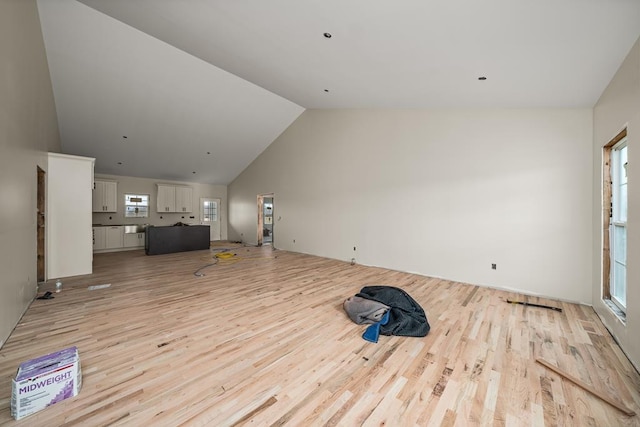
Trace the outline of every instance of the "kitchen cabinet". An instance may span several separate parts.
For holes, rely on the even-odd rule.
[[[192,201],[192,187],[186,187],[176,186],[176,194],[175,198],[176,202],[176,212],[192,212],[192,208],[193,204]]]
[[[145,243],[145,233],[144,232],[140,233],[124,233],[124,247],[127,248],[140,247],[144,247]]]
[[[157,212],[175,212],[175,186],[168,185],[158,184],[157,201]]]
[[[100,250],[105,249],[106,245],[106,227],[93,227],[93,250]]]
[[[123,226],[109,226],[103,227],[105,230],[105,249],[115,249],[122,248],[124,244],[123,239]]]
[[[181,213],[185,213],[192,212],[193,206],[193,190],[191,187],[162,184],[157,184],[158,189],[157,194],[157,212],[172,213],[180,212]]]
[[[118,250],[144,247],[145,241],[145,232],[135,233],[125,233],[125,226],[118,225],[116,226],[97,226],[93,227],[93,251],[104,251],[108,252]]]
[[[90,158],[54,153],[47,153],[47,182],[46,215],[45,219],[46,227],[46,280],[88,274],[92,274],[92,188],[94,169],[94,159]]]
[[[117,212],[117,182],[113,181],[95,180],[93,193],[92,204],[93,212]]]

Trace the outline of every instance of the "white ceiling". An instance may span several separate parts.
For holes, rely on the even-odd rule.
[[[640,34],[640,0],[335,0],[311,1],[289,0],[80,0],[38,0],[59,120],[63,152],[97,157],[96,172],[224,184],[229,183],[305,109],[310,108],[440,108],[463,107],[533,108],[592,107]]]

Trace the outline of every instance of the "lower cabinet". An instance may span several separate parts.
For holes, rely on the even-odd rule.
[[[145,244],[145,233],[124,233],[124,247],[126,248],[139,247],[143,247]]]
[[[123,226],[109,226],[107,227],[102,227],[106,229],[105,244],[105,249],[115,249],[123,247]]]
[[[93,227],[93,250],[101,250],[106,248],[106,227]]]
[[[97,226],[93,228],[93,251],[108,251],[137,248],[143,248],[145,245],[145,233],[124,233],[124,226]]]
[[[123,238],[123,226],[104,226],[102,227],[93,227],[93,251],[99,250],[118,249],[123,248],[124,243]]]

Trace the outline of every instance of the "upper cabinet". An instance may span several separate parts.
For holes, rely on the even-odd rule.
[[[193,191],[192,187],[163,184],[157,184],[158,188],[157,197],[157,212],[162,212],[166,213],[173,212],[178,212],[183,213],[192,212],[193,200]]]
[[[95,180],[94,185],[92,202],[93,212],[117,212],[117,182],[111,181]]]
[[[176,203],[176,212],[192,212],[192,205],[193,207],[192,199],[192,187],[186,187],[176,186],[176,193],[175,197]]]
[[[170,185],[158,184],[157,201],[157,212],[176,212],[175,197],[175,186]]]

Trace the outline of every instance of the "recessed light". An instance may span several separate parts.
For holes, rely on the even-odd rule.
[[[332,36],[330,33],[326,32],[323,34],[325,38],[331,38]]]
[[[483,76],[479,76],[481,77],[478,77],[478,80],[482,81],[487,80],[487,77]]]

